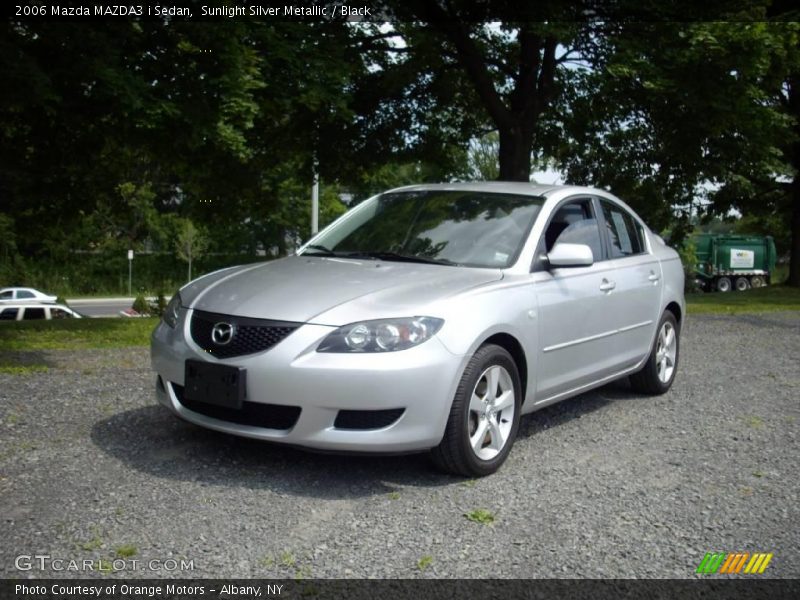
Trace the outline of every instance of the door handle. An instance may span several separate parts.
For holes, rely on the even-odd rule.
[[[616,286],[616,282],[610,281],[604,278],[600,286],[600,290],[605,292],[613,290]]]
[[[660,278],[660,276],[653,272],[651,272],[648,278],[650,282],[658,282]]]

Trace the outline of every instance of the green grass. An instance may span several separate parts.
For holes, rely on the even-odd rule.
[[[21,365],[9,364],[0,364],[0,374],[15,375],[26,375],[36,373],[45,372],[49,370],[49,366],[40,364]],[[0,357],[0,362],[3,360]]]
[[[465,517],[471,521],[485,525],[490,524],[494,522],[495,518],[494,514],[487,510],[483,509],[477,509],[470,512],[464,514]]]
[[[31,350],[111,348],[148,345],[150,335],[158,322],[157,318],[87,318],[83,319],[0,323],[0,347],[4,350]]]
[[[115,553],[118,558],[127,558],[135,556],[138,552],[137,548],[133,545],[130,544],[126,544],[116,548]]]
[[[433,561],[433,557],[430,555],[423,555],[417,562],[417,568],[422,571],[428,568],[432,565]]]
[[[800,288],[777,285],[739,292],[718,293],[720,292],[690,294],[686,295],[687,311],[691,314],[731,314],[796,310],[800,310]]]

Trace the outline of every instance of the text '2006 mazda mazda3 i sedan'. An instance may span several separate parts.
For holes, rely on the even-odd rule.
[[[178,416],[197,425],[237,435],[328,451],[398,453],[429,450],[438,467],[462,475],[479,476],[494,472],[507,458],[523,415],[627,375],[638,393],[657,394],[668,391],[677,371],[681,323],[685,310],[682,267],[678,257],[625,203],[601,190],[568,186],[539,186],[525,183],[427,184],[396,189],[365,200],[309,241],[293,257],[216,271],[187,284],[173,297],[151,340],[158,400]]]

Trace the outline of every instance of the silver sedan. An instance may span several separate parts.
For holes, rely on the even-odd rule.
[[[680,329],[684,317],[683,272],[678,256],[624,202],[601,190],[569,186],[542,186],[519,183],[415,185],[386,192],[361,203],[308,242],[292,257],[217,271],[187,284],[174,296],[151,340],[158,401],[178,416],[197,425],[236,435],[322,450],[401,453],[430,450],[434,463],[446,471],[480,477],[496,471],[509,455],[522,415],[628,375],[635,391],[650,395],[668,391],[677,373]]]

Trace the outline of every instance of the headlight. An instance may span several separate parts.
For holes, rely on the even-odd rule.
[[[162,319],[165,324],[174,329],[177,325],[178,321],[178,312],[182,304],[180,294],[176,293],[171,299],[165,309]]]
[[[403,350],[420,344],[433,337],[443,324],[444,320],[431,317],[410,317],[406,318],[384,319],[360,322],[354,323],[341,327],[326,337],[317,348],[317,352],[345,353],[360,352],[389,352]]]

